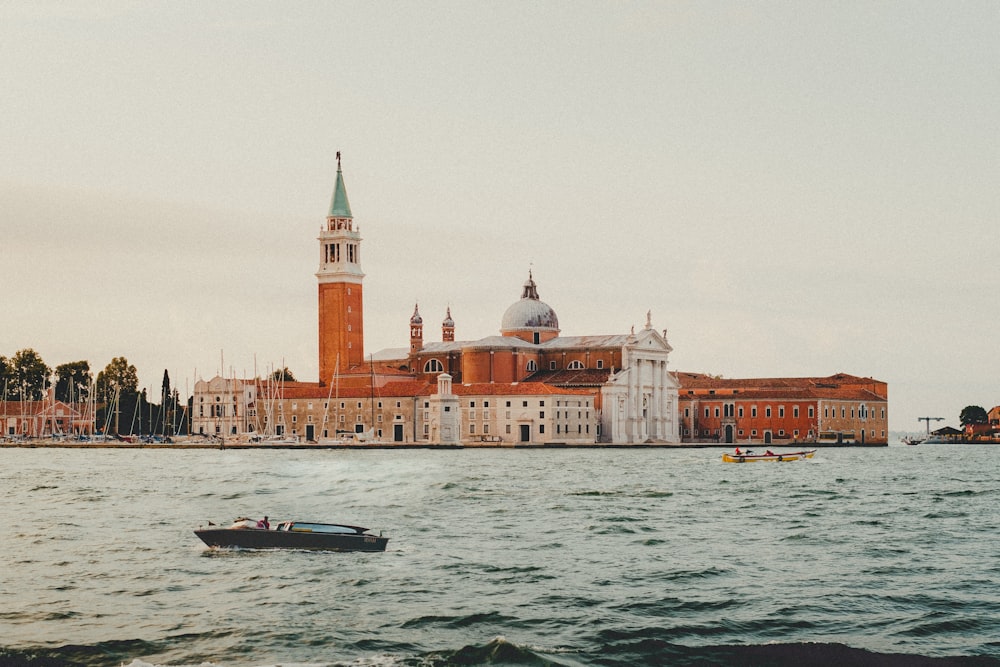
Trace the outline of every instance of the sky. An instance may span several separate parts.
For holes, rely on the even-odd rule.
[[[438,324],[450,306],[460,341],[496,335],[506,307],[518,300],[529,269],[566,335],[617,334],[651,323],[668,334],[672,370],[740,377],[822,376],[843,372],[888,382],[890,430],[922,432],[926,415],[956,426],[962,407],[1000,405],[1000,356],[996,352],[1000,187],[1000,4],[983,2],[392,2],[7,2],[0,3],[0,356],[33,347],[49,366],[87,359],[95,374],[120,355],[137,367],[141,385],[158,393],[164,369],[183,394],[218,373],[250,377],[285,365],[301,380],[317,380],[316,271],[319,265],[318,231],[328,209],[340,150],[348,196],[362,238],[366,352],[408,346],[408,320],[418,302],[428,340],[439,340]]]

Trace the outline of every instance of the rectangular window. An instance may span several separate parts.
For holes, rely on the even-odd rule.
[[[793,406],[793,418],[798,418],[799,416],[799,407],[797,406]]]
[[[550,361],[550,370],[556,370],[556,361]]]
[[[778,411],[779,415],[778,413],[779,418],[784,418],[785,415],[784,406],[779,406]]]
[[[771,407],[769,406],[768,405],[765,409],[765,416],[766,418],[770,418],[771,416]]]
[[[808,410],[808,415],[809,419],[814,417],[814,407],[809,405]]]
[[[539,434],[543,434],[545,431],[545,426],[544,424],[540,424],[538,428],[538,430]]]
[[[744,416],[744,409],[741,405],[738,409],[738,414],[739,418],[743,418]]]
[[[757,407],[752,405],[751,410],[751,417],[756,419],[757,415]]]
[[[488,434],[490,431],[489,424],[484,424],[483,427],[483,432],[484,434]]]
[[[469,402],[469,406],[470,408],[474,408],[476,405],[474,400]]]

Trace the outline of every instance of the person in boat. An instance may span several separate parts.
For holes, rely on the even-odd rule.
[[[740,456],[742,453],[739,447],[737,446],[735,449],[735,454],[736,456]]]
[[[775,456],[775,455],[769,448],[765,453],[766,456]]]
[[[268,517],[264,516],[263,520],[258,520],[256,527],[260,529],[269,530],[270,526],[269,524]]]

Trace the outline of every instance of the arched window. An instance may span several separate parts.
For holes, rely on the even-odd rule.
[[[426,362],[424,366],[424,372],[428,373],[435,372],[443,372],[443,365],[439,360],[435,359],[431,359]]]
[[[533,372],[537,371],[537,365],[535,361],[536,360],[529,360],[526,371],[527,370],[529,372]]]
[[[578,360],[574,360],[568,364],[567,369],[572,370],[579,370],[584,369],[583,363]]]

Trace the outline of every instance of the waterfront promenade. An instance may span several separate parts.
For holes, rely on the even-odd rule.
[[[384,449],[486,449],[495,448],[518,449],[700,449],[716,448],[727,449],[736,445],[721,443],[639,443],[635,444],[601,443],[583,444],[543,443],[492,441],[455,444],[441,444],[422,442],[350,442],[262,442],[206,440],[144,441],[131,442],[127,441],[29,440],[0,440],[0,448],[129,449],[173,449],[184,450],[207,449],[312,450],[335,449],[365,450]],[[803,443],[799,442],[785,445],[775,444],[767,445],[774,448],[800,447],[817,448],[886,448],[888,444],[849,444]],[[737,443],[745,447],[746,443]]]

